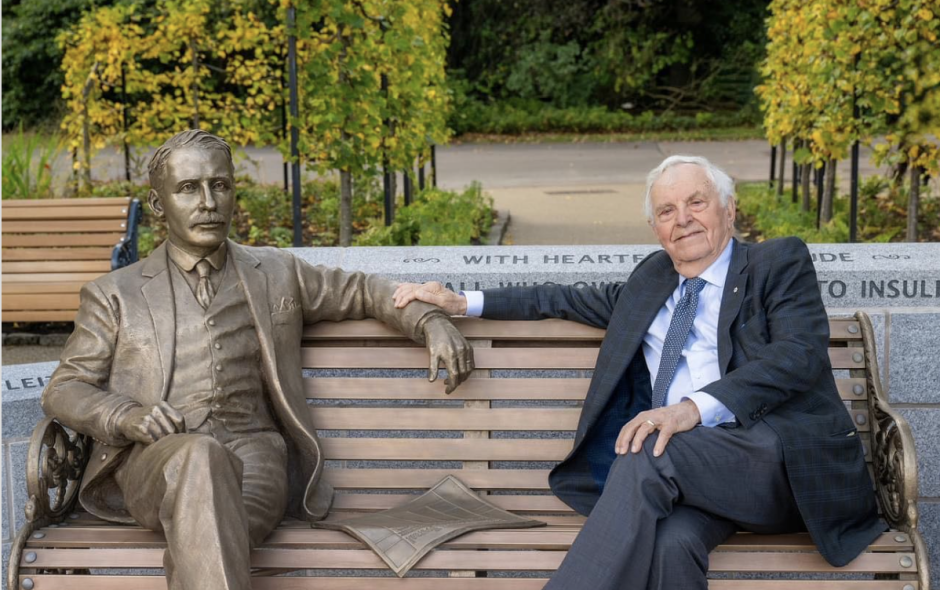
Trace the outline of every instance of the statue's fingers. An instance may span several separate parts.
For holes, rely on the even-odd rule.
[[[437,380],[438,375],[440,360],[440,355],[433,351],[429,351],[429,365],[428,378],[429,382],[433,382]]]
[[[166,415],[161,407],[156,406],[150,414],[151,422],[156,426],[159,437],[176,432],[176,427],[167,415]]]
[[[453,352],[444,357],[445,369],[446,367],[448,375],[445,382],[447,386],[444,393],[449,394],[454,391],[460,382],[459,375],[459,367],[456,355]]]
[[[180,412],[166,401],[162,401],[158,405],[164,416],[169,420],[173,427],[171,433],[181,433],[186,431],[185,418]]]

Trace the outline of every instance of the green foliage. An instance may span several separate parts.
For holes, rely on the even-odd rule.
[[[844,194],[837,197],[834,202],[835,214],[831,222],[816,228],[816,212],[803,212],[799,204],[793,204],[787,192],[782,200],[778,200],[773,189],[765,183],[747,183],[739,186],[737,194],[739,221],[738,225],[744,228],[744,238],[755,241],[794,235],[810,243],[840,243],[849,241],[849,196]],[[884,177],[869,177],[861,183],[859,192],[858,237],[862,242],[882,242],[901,241],[905,238],[908,192],[906,187],[893,186]],[[940,227],[935,221],[940,218],[940,195],[928,194],[921,195],[921,211],[918,235],[925,241],[940,241]]]
[[[449,67],[465,76],[472,96],[485,101],[536,98],[555,107],[601,105],[616,107],[629,100],[642,109],[729,109],[751,103],[757,78],[756,65],[763,55],[764,37],[763,21],[768,0],[655,2],[627,2],[620,0],[529,0],[520,3],[501,0],[477,0],[455,3],[450,25],[453,39],[448,56]]]
[[[768,53],[761,70],[766,80],[759,88],[769,141],[776,144],[784,137],[805,140],[815,161],[844,158],[853,142],[874,143],[875,161],[925,167],[931,175],[940,172],[940,144],[936,141],[940,126],[940,0],[871,0],[859,3],[836,0],[772,0],[768,28]]]
[[[537,101],[506,101],[487,104],[464,95],[459,101],[450,122],[456,134],[473,133],[493,134],[552,133],[619,133],[711,129],[759,125],[760,115],[753,109],[741,109],[733,112],[699,113],[690,116],[667,112],[657,114],[651,111],[634,114],[624,111],[611,111],[603,107],[580,107],[558,108],[546,106]]]
[[[64,77],[58,67],[63,54],[60,48],[52,41],[58,32],[77,21],[81,14],[94,4],[101,5],[109,2],[87,0],[2,0],[2,41],[2,118],[4,130],[14,129],[19,125],[31,128],[44,125],[61,113],[63,107],[59,92]]]
[[[484,195],[479,184],[475,184],[461,193],[436,189],[427,189],[419,193],[411,205],[398,208],[394,221],[390,226],[384,226],[380,219],[376,219],[371,228],[359,236],[354,243],[358,246],[386,246],[397,245],[404,246],[469,245],[480,240],[489,230],[492,224],[492,199]]]
[[[58,135],[44,135],[24,132],[21,124],[18,132],[9,136],[3,149],[2,164],[2,199],[36,199],[53,197],[53,168],[61,153],[61,141]]]

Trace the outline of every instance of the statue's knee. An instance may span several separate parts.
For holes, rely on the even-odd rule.
[[[221,443],[211,436],[203,435],[193,435],[186,443],[181,450],[185,462],[209,473],[216,474],[222,474],[231,473],[241,479],[243,466],[241,460]]]

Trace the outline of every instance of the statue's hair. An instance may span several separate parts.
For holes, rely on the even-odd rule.
[[[651,195],[653,186],[659,179],[665,171],[674,166],[684,164],[693,164],[703,169],[708,180],[717,193],[722,207],[727,207],[730,199],[734,197],[735,191],[735,184],[729,175],[703,157],[679,155],[673,155],[665,159],[662,163],[649,173],[647,178],[644,207],[647,218],[650,222],[654,222],[652,199]]]
[[[158,190],[162,187],[166,169],[166,163],[171,153],[176,150],[191,147],[200,147],[210,149],[216,149],[224,151],[230,163],[232,162],[232,152],[230,147],[223,139],[204,131],[197,129],[191,129],[179,133],[173,136],[157,149],[149,164],[149,177],[151,188]],[[233,171],[235,165],[232,163]]]

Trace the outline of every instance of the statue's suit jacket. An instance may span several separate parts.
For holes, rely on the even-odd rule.
[[[75,329],[41,399],[43,410],[70,428],[95,438],[80,492],[81,503],[92,514],[116,522],[134,522],[123,506],[123,498],[112,475],[132,445],[115,431],[114,417],[132,401],[147,407],[167,398],[173,373],[176,327],[174,303],[165,245],[142,261],[98,278],[82,287]],[[392,295],[396,284],[374,276],[311,265],[276,248],[248,248],[228,241],[229,263],[234,262],[258,334],[265,393],[289,449],[290,515],[307,520],[323,519],[332,501],[332,487],[321,478],[323,459],[304,395],[301,367],[301,339],[303,324],[375,317],[415,340],[423,343],[423,324],[432,315],[446,316],[439,309],[416,301],[403,310],[395,310]]]
[[[718,351],[721,378],[703,388],[733,412],[741,428],[749,428],[761,420],[772,428],[782,443],[789,480],[803,519],[822,555],[833,565],[843,565],[855,557],[885,528],[879,520],[862,447],[854,425],[839,396],[828,357],[829,323],[818,289],[817,278],[807,247],[795,237],[749,245],[735,241],[719,314]],[[554,493],[581,514],[589,514],[600,494],[591,472],[590,458],[598,453],[591,445],[610,443],[597,433],[610,432],[604,412],[615,393],[626,391],[626,399],[616,402],[635,408],[629,383],[621,382],[632,360],[642,353],[643,340],[657,313],[679,284],[679,277],[665,251],[655,252],[638,265],[627,282],[594,289],[553,286],[485,290],[483,317],[498,319],[564,318],[607,329],[581,415],[572,452],[549,476]],[[746,486],[746,473],[720,473],[716,477],[740,477]]]

